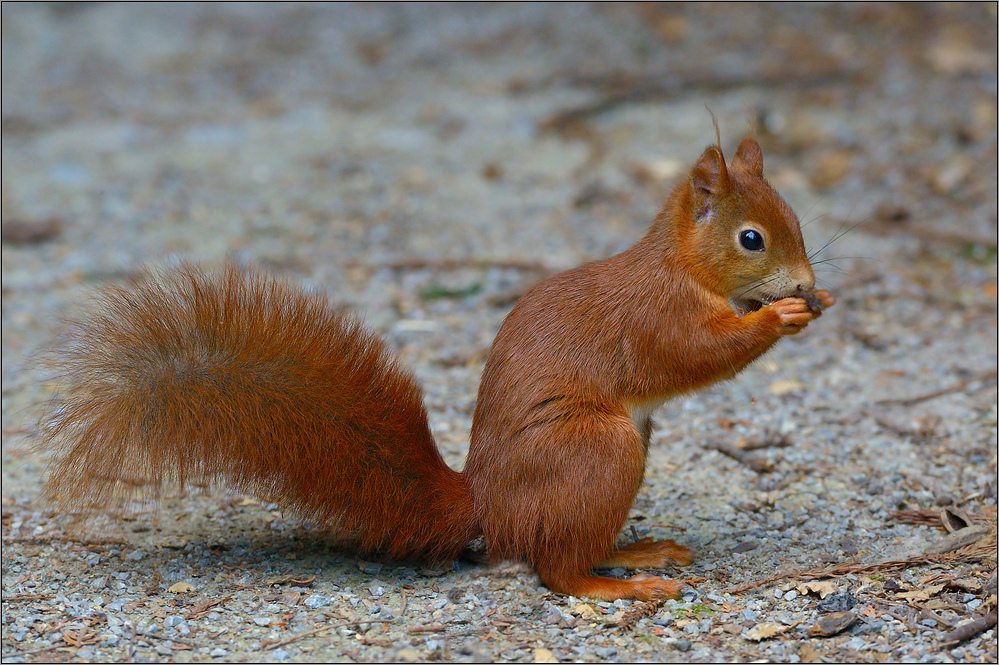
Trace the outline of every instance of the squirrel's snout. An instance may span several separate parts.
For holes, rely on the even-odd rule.
[[[796,291],[801,292],[812,292],[815,286],[815,277],[810,265],[805,272],[804,269],[797,277],[797,282]]]

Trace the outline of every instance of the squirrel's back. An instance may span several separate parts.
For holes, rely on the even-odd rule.
[[[157,491],[165,484],[212,484],[265,496],[366,549],[395,557],[453,558],[478,532],[465,479],[444,464],[431,435],[419,387],[411,375],[399,367],[381,340],[353,318],[337,311],[325,298],[232,264],[211,272],[186,264],[174,271],[146,272],[132,284],[104,289],[92,316],[74,325],[57,353],[62,384],[57,406],[44,424],[45,444],[60,456],[46,491],[74,508],[106,508],[121,505],[141,490]]]

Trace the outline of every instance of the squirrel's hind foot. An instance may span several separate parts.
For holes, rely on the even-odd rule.
[[[661,597],[680,600],[684,589],[689,586],[682,582],[644,574],[640,574],[624,580],[590,575],[550,582],[546,580],[546,584],[555,591],[579,597],[605,601],[624,599],[646,601]]]
[[[663,568],[671,564],[685,566],[690,564],[695,553],[693,549],[685,546],[676,544],[673,540],[655,541],[647,537],[623,547],[618,547],[604,560],[596,567],[602,569],[623,568],[629,570],[649,568]]]

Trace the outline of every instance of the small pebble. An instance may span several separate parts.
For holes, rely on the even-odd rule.
[[[304,600],[304,604],[311,609],[316,609],[328,606],[332,603],[329,597],[316,594],[311,594]]]

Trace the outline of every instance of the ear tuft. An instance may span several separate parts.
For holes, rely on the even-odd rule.
[[[741,141],[732,160],[732,166],[747,173],[759,177],[763,177],[763,158],[762,151],[757,141],[749,136]]]

